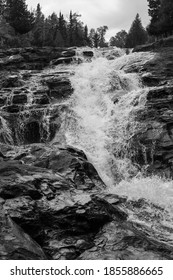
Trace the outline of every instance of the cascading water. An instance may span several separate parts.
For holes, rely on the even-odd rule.
[[[34,75],[26,83],[29,89],[28,96],[28,100],[24,111],[20,112],[17,129],[19,135],[18,144],[20,145],[24,143],[24,125],[30,123],[34,125],[32,118],[33,111],[35,115],[41,111],[39,118],[39,132],[34,138],[39,138],[44,142],[49,142],[51,110],[55,110],[59,104],[54,103],[45,106],[43,110],[39,108],[34,109],[34,97],[33,92],[43,86],[40,81],[44,75],[53,75],[65,71],[69,71],[75,73],[69,77],[74,92],[70,98],[60,102],[65,109],[61,111],[61,126],[51,143],[58,144],[65,143],[83,150],[86,154],[97,170],[100,176],[107,186],[107,192],[112,192],[121,195],[125,195],[132,199],[144,198],[160,205],[170,210],[173,198],[173,181],[155,177],[144,177],[137,163],[131,161],[135,154],[135,147],[131,145],[131,140],[136,133],[144,129],[143,124],[137,121],[136,115],[145,107],[146,99],[148,88],[143,87],[138,74],[134,72],[136,65],[140,68],[148,61],[153,58],[154,53],[133,53],[126,56],[124,51],[115,48],[107,51],[103,50],[95,50],[92,60],[84,58],[82,64],[62,65],[48,69]],[[8,143],[13,144],[12,134],[5,119],[1,116],[0,121],[0,136]],[[76,56],[80,58],[85,49],[81,49],[76,51]],[[127,73],[131,66],[133,73]],[[113,55],[114,59],[109,57]],[[33,110],[29,107],[33,106]],[[145,154],[145,146],[143,150]],[[145,162],[147,165],[147,157]]]
[[[38,152],[38,164],[41,157],[47,166],[47,147],[49,156],[57,155],[67,145],[83,150],[89,161],[94,165],[107,188],[101,191],[100,196],[112,199],[117,201],[117,194],[122,201],[117,207],[127,213],[126,229],[130,231],[129,225],[134,227],[132,231],[138,237],[144,236],[145,240],[158,241],[160,247],[164,243],[169,247],[173,248],[173,235],[172,231],[173,213],[173,181],[155,176],[145,177],[145,165],[149,164],[145,145],[139,142],[140,147],[135,146],[135,136],[146,130],[145,121],[140,121],[139,114],[145,110],[149,89],[143,86],[137,71],[148,61],[153,58],[154,54],[148,52],[125,55],[124,51],[115,48],[107,50],[94,50],[81,49],[76,51],[76,57],[71,65],[63,65],[53,66],[40,72],[33,73],[20,89],[23,95],[27,96],[27,102],[19,103],[19,109],[9,120],[8,111],[2,110],[2,116],[0,116],[0,142],[14,146],[6,152],[5,157],[10,158],[23,157],[21,161],[32,164],[36,153]],[[143,153],[144,166],[139,165],[135,160],[139,148]],[[6,106],[11,106],[16,92],[10,88]],[[55,83],[60,81],[55,91],[45,85],[47,81]],[[38,103],[46,95],[49,102]],[[66,89],[67,95],[62,94],[63,85]],[[79,192],[78,187],[74,179],[72,182]],[[74,91],[69,90],[69,83]],[[88,54],[83,56],[83,50]],[[58,201],[55,199],[55,209]],[[127,200],[121,198],[126,195]],[[39,142],[38,147],[34,144]],[[73,168],[73,163],[69,168]],[[59,174],[54,173],[59,178]],[[56,155],[56,147],[58,151]]]
[[[3,141],[1,142],[7,143],[13,145],[14,142],[13,141],[11,129],[10,129],[6,120],[1,116],[0,117],[0,142]]]
[[[135,114],[141,107],[145,105],[145,98],[147,90],[143,89],[137,74],[127,74],[118,68],[116,62],[119,60],[109,61],[101,56],[90,63],[84,63],[77,68],[75,75],[71,78],[71,82],[74,89],[74,93],[70,101],[70,107],[72,108],[69,112],[68,117],[69,121],[65,133],[68,145],[76,146],[84,150],[90,160],[95,166],[106,185],[111,186],[115,184],[119,179],[126,178],[137,172],[136,167],[128,159],[127,155],[130,150],[130,139],[136,130],[138,125],[134,119]],[[137,104],[134,108],[134,101]]]
[[[130,199],[138,199],[143,198],[164,208],[172,212],[173,188],[173,182],[170,180],[162,179],[158,177],[144,177],[137,164],[131,162],[131,158],[135,152],[135,147],[131,148],[131,139],[136,132],[144,129],[141,123],[135,120],[136,115],[145,105],[148,88],[143,87],[138,74],[132,73],[128,74],[123,71],[130,63],[142,65],[147,61],[153,58],[153,53],[138,53],[136,54],[124,55],[114,60],[110,61],[103,57],[97,57],[89,63],[84,63],[78,66],[75,70],[75,75],[71,77],[71,82],[74,89],[74,93],[69,102],[69,107],[64,126],[66,143],[83,150],[86,154],[89,160],[93,163],[102,179],[108,187],[107,191],[121,195],[125,195]]]

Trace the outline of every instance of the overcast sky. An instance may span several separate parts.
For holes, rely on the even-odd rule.
[[[68,15],[70,10],[78,13],[82,15],[81,20],[91,28],[96,28],[105,25],[107,25],[109,29],[106,36],[107,39],[114,35],[123,28],[128,31],[135,16],[138,12],[142,20],[142,23],[144,27],[149,23],[147,8],[147,0],[42,0],[38,1],[42,7],[42,11],[46,16],[51,14],[52,12],[56,12],[57,14],[61,11],[64,15]],[[34,0],[25,0],[29,7],[36,8],[38,2]]]

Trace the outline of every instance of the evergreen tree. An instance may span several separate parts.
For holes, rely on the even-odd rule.
[[[67,24],[62,13],[60,11],[59,18],[59,34],[60,46],[67,46]]]
[[[156,22],[159,18],[159,13],[161,4],[161,0],[147,0],[148,2],[148,7],[149,5],[148,12],[149,16],[151,17],[154,22]]]
[[[159,22],[160,20],[161,3],[161,0],[147,0],[148,2],[148,13],[151,18],[151,21],[147,28],[149,35],[153,35],[158,36],[162,33],[161,28],[161,26]]]
[[[70,12],[69,18],[68,31],[68,44],[69,46],[73,46],[73,15],[71,10]]]
[[[161,0],[160,13],[160,18],[159,20],[160,28],[162,32],[165,36],[171,35],[173,32],[173,1],[171,0]]]
[[[148,2],[149,9],[148,12],[151,18],[151,20],[149,25],[147,28],[148,33],[151,35],[157,36],[157,37],[161,36],[161,35],[166,37],[167,36],[172,34],[173,32],[173,1],[171,0],[147,0]]]
[[[84,41],[85,45],[89,45],[89,38],[88,33],[88,29],[87,25],[85,25],[84,30]]]
[[[34,26],[32,31],[33,37],[33,45],[39,46],[43,46],[44,45],[45,37],[45,27],[44,16],[41,10],[40,4],[37,4],[37,8],[35,14],[35,21]]]
[[[128,48],[132,48],[138,45],[144,44],[147,40],[147,33],[143,27],[140,19],[139,14],[137,14],[134,21],[133,22],[129,31],[128,36],[127,34],[126,47]]]
[[[68,27],[68,45],[71,46],[81,46],[85,45],[85,29],[82,22],[80,20],[81,15],[80,15],[76,13],[72,13],[72,11],[70,11]]]
[[[33,13],[29,12],[26,5],[25,0],[7,0],[6,14],[6,18],[7,20],[14,29],[15,29],[16,33],[23,34],[24,34],[30,31],[33,27],[34,22],[34,18]]]

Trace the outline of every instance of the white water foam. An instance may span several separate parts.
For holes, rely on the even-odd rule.
[[[65,135],[68,144],[75,146],[83,150],[87,154],[88,158],[95,166],[104,182],[109,186],[114,185],[117,180],[117,176],[129,176],[129,171],[127,171],[127,165],[131,165],[131,169],[134,169],[128,160],[124,161],[120,160],[116,156],[120,150],[124,149],[124,153],[127,148],[129,139],[133,134],[133,130],[136,129],[136,124],[133,120],[135,112],[145,105],[146,90],[141,88],[141,84],[138,75],[133,73],[127,74],[116,66],[116,60],[109,61],[101,56],[90,63],[84,63],[78,66],[74,76],[71,79],[72,86],[74,89],[74,93],[70,101],[70,111],[68,115],[69,120]],[[132,103],[138,100],[138,104],[135,108]],[[130,128],[130,123],[132,124]]]
[[[130,139],[138,129],[141,129],[140,124],[135,120],[135,116],[138,111],[144,108],[148,89],[142,87],[138,74],[127,74],[122,70],[131,66],[144,64],[153,57],[153,53],[138,53],[125,56],[125,55],[113,61],[109,61],[102,57],[97,58],[90,63],[84,63],[78,66],[73,77],[71,77],[71,82],[74,89],[74,93],[70,101],[70,109],[67,117],[69,121],[66,127],[65,137],[68,144],[84,150],[89,160],[93,163],[102,179],[108,187],[108,192],[124,195],[131,199],[137,199],[144,198],[151,202],[159,205],[172,212],[173,192],[173,181],[160,178],[156,176],[144,178],[136,166],[131,163],[127,156],[130,151]],[[124,156],[119,158],[118,154],[123,152]]]

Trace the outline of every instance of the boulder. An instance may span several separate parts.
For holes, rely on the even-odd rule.
[[[73,92],[73,90],[71,86],[70,79],[69,81],[68,77],[54,76],[53,77],[47,78],[42,80],[42,83],[47,85],[50,90],[49,92],[49,96],[52,98],[58,99],[62,98],[66,98],[70,96]]]
[[[67,50],[62,52],[61,55],[64,57],[72,57],[76,55],[76,51],[72,49],[73,50]]]
[[[7,88],[18,87],[23,86],[24,83],[23,82],[20,76],[13,74],[15,75],[10,75],[6,77],[3,78],[2,86],[3,88]]]
[[[26,104],[27,102],[27,95],[25,94],[15,94],[12,99],[12,103],[15,104]]]
[[[39,245],[14,222],[9,216],[4,213],[1,208],[0,221],[1,226],[0,229],[0,259],[3,260],[43,260],[47,259],[47,257]]]
[[[93,51],[83,51],[83,55],[87,57],[93,57],[94,55]]]
[[[65,64],[69,64],[74,60],[73,57],[62,57],[51,61],[51,64],[54,65]]]

